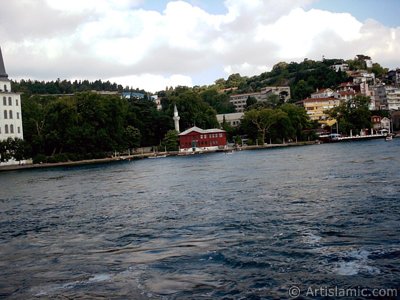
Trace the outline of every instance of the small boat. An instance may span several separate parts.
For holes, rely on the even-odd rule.
[[[152,158],[152,159],[156,158],[160,158],[167,157],[167,155],[165,154],[163,155],[158,155],[150,156],[147,158]]]
[[[385,141],[392,141],[393,140],[393,136],[392,135],[388,135],[385,137]]]

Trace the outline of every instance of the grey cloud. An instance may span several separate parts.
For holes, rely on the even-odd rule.
[[[44,0],[38,0],[34,1],[3,1],[0,11],[0,39],[3,40],[15,41],[22,40],[29,38],[40,38],[59,35],[74,31],[88,16],[80,15],[68,15],[50,8]]]

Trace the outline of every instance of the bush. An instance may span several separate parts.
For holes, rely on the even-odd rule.
[[[46,156],[42,154],[40,154],[36,155],[33,159],[33,164],[45,163],[47,162],[47,158]]]

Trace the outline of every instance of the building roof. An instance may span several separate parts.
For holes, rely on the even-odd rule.
[[[0,79],[8,79],[8,74],[6,73],[3,59],[1,50],[1,46],[0,48]]]
[[[234,120],[240,120],[244,115],[244,113],[242,112],[237,112],[239,113],[235,113],[217,114],[216,116],[218,121],[222,121],[225,116],[225,121]]]
[[[333,97],[328,97],[326,98],[308,98],[301,101],[306,102],[320,102],[333,101],[337,101],[339,100]]]
[[[225,132],[225,130],[217,129],[210,129],[204,130],[198,127],[194,126],[186,130],[179,134],[180,136],[182,135],[186,135],[192,132],[197,132],[201,134],[212,133],[221,133]]]

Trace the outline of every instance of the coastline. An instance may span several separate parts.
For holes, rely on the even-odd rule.
[[[129,155],[124,155],[115,157],[111,157],[99,159],[95,159],[54,163],[31,164],[19,165],[14,165],[0,166],[0,172],[12,171],[50,168],[67,167],[88,165],[97,164],[111,163],[115,162],[135,160],[139,159],[160,157],[177,156],[183,156],[221,152],[243,151],[252,150],[274,149],[277,148],[290,147],[312,145],[317,144],[314,140],[309,142],[299,142],[280,144],[266,144],[262,146],[258,145],[241,147],[238,149],[234,148],[230,148],[210,151],[205,151],[194,153],[184,153],[176,151],[167,152],[163,152],[153,153],[153,152]]]

